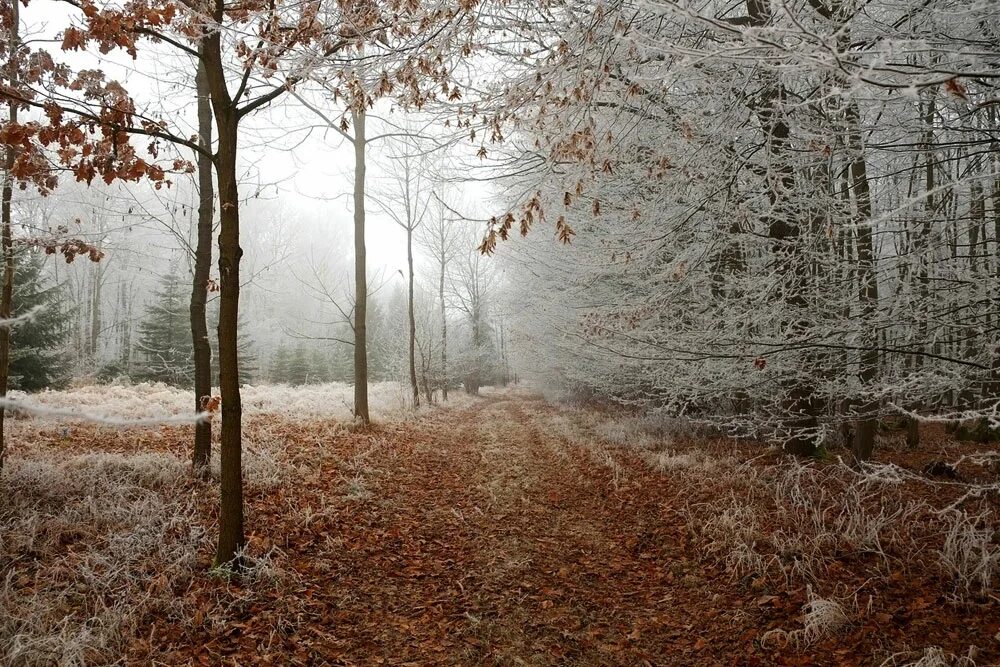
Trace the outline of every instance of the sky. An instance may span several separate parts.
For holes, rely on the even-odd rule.
[[[247,118],[242,128],[240,154],[240,197],[280,201],[283,210],[293,213],[299,211],[312,218],[327,218],[331,235],[344,236],[348,243],[335,243],[337,247],[350,249],[352,241],[354,147],[336,132],[325,127],[324,121],[287,95],[282,101]],[[118,51],[101,57],[88,53],[62,53],[57,42],[44,45],[54,56],[76,68],[99,67],[126,86],[140,109],[155,110],[173,122],[181,134],[194,135],[196,118],[190,58],[163,45],[143,45],[137,61]],[[367,201],[367,244],[369,267],[391,273],[406,267],[405,232],[383,213],[373,200]],[[36,40],[51,39],[70,23],[71,11],[64,3],[36,0],[22,10],[23,35],[36,47],[44,46]],[[393,186],[384,168],[385,141],[369,144],[367,186],[372,198]],[[469,208],[469,218],[486,218],[492,195],[490,188],[480,183],[468,183],[452,194],[457,201],[478,203]],[[387,103],[379,103],[368,122],[371,137],[398,123],[421,123]],[[338,121],[343,110],[331,105],[323,110]],[[323,100],[313,95],[311,101]]]

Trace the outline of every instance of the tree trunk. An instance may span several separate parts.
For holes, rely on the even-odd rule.
[[[993,211],[995,263],[994,268],[994,317],[1000,317],[1000,176],[995,176],[992,183],[992,201]],[[995,332],[990,341],[992,348],[992,360],[990,378],[987,394],[990,398],[1000,396],[1000,343]],[[1000,157],[994,157],[994,174],[1000,168]],[[1000,146],[995,145],[990,148],[996,155],[1000,156]]]
[[[934,130],[933,126],[936,109],[934,90],[930,89],[930,98],[923,116],[924,130],[922,141],[924,152],[924,188],[925,192],[924,215],[922,222],[917,226],[914,247],[918,265],[917,277],[918,291],[921,307],[926,310],[930,295],[930,262],[932,223],[935,213],[935,181],[933,147],[934,139]],[[926,350],[928,343],[928,315],[924,312],[918,321],[917,330],[917,343],[922,350]],[[908,448],[915,449],[920,446],[920,426],[913,420],[914,424],[908,425],[907,438]],[[924,357],[918,354],[913,358],[913,372],[918,375],[924,366]],[[912,410],[919,410],[921,405],[913,405]]]
[[[808,267],[801,261],[800,230],[789,198],[795,187],[795,173],[787,151],[790,137],[790,129],[781,106],[785,96],[783,87],[776,74],[763,73],[764,83],[756,111],[764,131],[770,169],[767,175],[768,195],[772,209],[764,220],[768,228],[768,235],[774,242],[775,268],[782,276],[782,295],[791,319],[787,328],[793,337],[804,333],[808,328],[808,322],[802,319],[808,305],[805,293],[808,281]],[[816,450],[815,432],[817,428],[814,389],[806,379],[792,379],[784,381],[783,418],[791,434],[782,445],[786,452],[798,455],[813,455]],[[747,0],[747,8],[750,25],[763,28],[771,22],[770,0]]]
[[[212,354],[208,331],[207,316],[207,292],[212,257],[213,191],[212,159],[208,155],[198,154],[197,159],[199,194],[199,200],[193,283],[190,304],[190,322],[193,346],[195,412],[204,411],[211,394],[212,383],[211,370]],[[196,80],[198,115],[199,143],[207,151],[212,151],[212,113],[210,95],[204,64],[199,64]],[[195,424],[193,459],[193,470],[197,476],[208,477],[211,455],[211,422],[206,421]]]
[[[100,263],[96,263],[93,268],[93,282],[91,296],[90,329],[89,342],[89,356],[91,365],[95,369],[99,366],[98,359],[98,353],[101,325],[101,305],[102,267]]]
[[[408,305],[409,327],[409,365],[413,404],[414,408],[419,407],[419,391],[416,372],[415,357],[415,334],[416,330],[414,308],[414,271],[412,245],[413,228],[411,222],[407,229],[407,250],[408,272]]]
[[[0,319],[9,319],[12,312],[12,302],[14,266],[12,229],[13,168],[17,153],[13,146],[8,146],[5,152],[4,177],[0,199],[0,247],[2,247],[3,281],[0,290]],[[5,399],[7,395],[9,376],[10,348],[10,326],[0,326],[0,397]],[[15,1],[10,3],[11,11],[11,36],[8,53],[13,54],[19,46],[19,4]],[[0,474],[4,466],[6,444],[4,429],[6,408],[0,405]],[[9,118],[11,123],[17,123],[17,107],[12,101],[9,106]],[[16,86],[12,68],[11,83],[12,87]]]
[[[220,299],[218,332],[219,380],[222,404],[222,421],[220,446],[221,468],[221,502],[219,524],[219,539],[215,561],[217,566],[229,565],[238,570],[244,565],[237,558],[245,545],[242,472],[241,425],[242,409],[239,382],[238,343],[239,289],[239,265],[242,253],[239,243],[239,208],[237,174],[237,145],[239,118],[235,101],[229,96],[221,55],[220,36],[218,32],[209,32],[202,43],[202,58],[210,91],[218,138],[216,161],[220,215],[219,251]],[[215,4],[215,19],[221,23],[224,4],[219,0]]]
[[[365,114],[363,109],[359,111],[352,109],[351,113],[355,131],[354,142],[355,158],[354,208],[355,282],[355,322],[354,369],[355,391],[355,418],[367,425],[370,421],[368,399],[368,373],[366,323],[367,309],[367,286],[365,232],[365,172],[366,168],[365,155],[366,142],[365,127]]]
[[[239,245],[239,221],[236,170],[236,122],[228,119],[219,123],[218,183],[221,209],[220,216],[221,226],[219,238],[220,309],[218,329],[219,379],[222,403],[221,454],[221,490],[220,537],[216,560],[216,564],[231,563],[245,543],[242,483],[241,420],[242,412],[238,366],[239,263],[243,252]],[[222,117],[232,115],[232,110],[223,110]]]
[[[439,281],[439,298],[441,306],[441,361],[442,365],[441,372],[442,401],[447,401],[448,397],[448,377],[447,354],[447,316],[445,298],[445,281],[446,263],[444,257],[444,248],[442,242],[442,254]]]
[[[474,353],[474,358],[472,367],[466,377],[465,386],[466,393],[472,395],[478,395],[481,384],[480,368],[482,355],[481,317],[478,302],[473,306],[472,317],[472,341]]]
[[[875,269],[872,222],[872,210],[866,164],[861,136],[860,115],[856,102],[848,103],[846,111],[849,148],[852,160],[851,164],[852,188],[855,198],[857,213],[856,219],[858,258],[859,294],[862,328],[869,333],[875,327],[873,320],[878,304],[878,288]],[[878,405],[867,399],[860,407],[862,416],[857,425],[852,448],[852,455],[855,462],[868,461],[872,455],[877,424],[875,413]],[[870,334],[860,355],[859,377],[863,387],[872,384],[877,377],[879,356],[876,347],[877,342]]]

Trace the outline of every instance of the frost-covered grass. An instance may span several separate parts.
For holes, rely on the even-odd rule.
[[[166,453],[131,455],[93,454],[69,456],[61,460],[8,459],[3,476],[4,503],[0,504],[0,664],[15,666],[116,664],[126,661],[121,651],[139,633],[148,614],[178,618],[185,615],[182,592],[188,587],[196,570],[195,557],[203,550],[205,535],[196,516],[194,492],[187,463]]]
[[[193,410],[193,395],[191,391],[157,383],[137,383],[81,386],[59,391],[45,391],[28,395],[21,392],[11,392],[11,398],[35,406],[52,409],[73,410],[95,415],[128,419],[147,419],[188,414]],[[347,421],[351,419],[354,393],[354,386],[343,382],[303,386],[273,385],[245,385],[241,391],[244,415],[279,414],[290,418],[313,419],[329,418]],[[413,414],[408,402],[409,391],[406,385],[396,382],[376,382],[369,386],[369,401],[372,418],[376,420],[401,418]],[[459,391],[449,393],[448,407],[461,407],[476,400]]]
[[[914,652],[905,652],[892,655],[882,663],[879,667],[976,667],[976,661],[971,656],[963,656],[947,653],[939,647],[928,647],[922,650]]]
[[[928,576],[940,582],[941,592],[956,604],[965,604],[996,595],[1000,568],[1000,548],[995,539],[997,516],[986,501],[975,510],[942,510],[948,499],[932,502],[933,494],[917,492],[913,487],[860,474],[842,465],[809,465],[790,459],[778,463],[672,468],[672,472],[685,474],[689,488],[705,499],[713,488],[723,492],[707,499],[688,503],[683,513],[706,553],[715,557],[736,577],[763,576],[792,585],[821,585],[834,563],[865,562],[865,572],[884,581],[895,575]]]
[[[987,514],[973,515],[966,512],[952,510],[944,514],[943,521],[946,531],[943,545],[939,551],[939,564],[955,586],[950,597],[961,603],[977,597],[984,597],[996,591],[1000,578],[1000,542],[997,538],[997,532],[991,522],[992,516]]]
[[[802,627],[788,631],[783,629],[777,629],[769,631],[762,636],[762,643],[776,642],[801,648],[807,647],[828,637],[834,636],[850,624],[850,618],[846,609],[840,601],[830,598],[822,598],[814,594],[810,586],[807,592],[807,601],[802,610]]]
[[[145,451],[141,442],[158,443],[177,431],[155,427],[129,431],[107,425],[88,429],[68,424],[55,428],[68,447],[38,447],[40,430],[51,432],[51,416],[7,420],[16,454],[8,457],[0,484],[5,501],[0,504],[0,666],[126,664],[141,645],[145,626],[151,617],[183,624],[200,615],[211,625],[215,616],[193,608],[189,590],[199,577],[211,576],[196,559],[212,552],[211,538],[206,533],[203,500],[217,495],[218,449],[214,448],[213,481],[194,480],[187,457],[170,451]],[[244,481],[249,492],[268,493],[290,482],[308,463],[291,460],[286,454],[289,437],[309,439],[309,427],[289,430],[290,421],[320,419],[351,422],[352,385],[332,383],[312,386],[245,386],[242,393],[245,416],[280,415],[281,419],[247,419],[244,430]],[[193,412],[192,392],[160,384],[92,385],[11,397],[40,407],[128,420],[157,418]],[[239,604],[257,588],[291,576],[276,563],[281,554],[273,549],[252,559],[250,570],[242,574],[240,591],[219,604]],[[409,419],[415,414],[407,402],[408,390],[398,383],[375,383],[369,389],[372,417],[377,420]],[[345,497],[356,502],[372,496],[361,455],[344,481]],[[464,407],[478,400],[457,391],[444,406]],[[99,451],[133,441],[140,443],[138,452],[124,454]],[[61,417],[54,420],[65,423],[75,418]]]
[[[888,588],[894,597],[937,598],[945,608],[934,613],[965,614],[997,600],[1000,583],[1000,517],[992,454],[964,454],[954,464],[979,482],[931,478],[918,467],[912,470],[891,464],[869,464],[858,470],[836,461],[805,461],[745,442],[726,441],[685,422],[657,416],[601,414],[562,405],[553,421],[553,432],[591,449],[596,448],[610,456],[640,462],[669,478],[678,490],[679,510],[702,553],[731,574],[736,585],[786,592],[809,591],[801,611],[801,625],[769,630],[759,638],[770,646],[801,650],[866,623]],[[937,665],[974,665],[975,655],[954,655],[937,647],[897,654],[884,664]],[[867,611],[859,611],[857,597],[861,590],[868,601]],[[968,641],[997,641],[993,636],[970,637]],[[855,593],[837,597],[846,589]]]
[[[871,464],[859,471],[840,463],[809,463],[790,457],[755,459],[735,447],[726,455],[717,441],[707,449],[698,444],[706,439],[696,428],[685,435],[684,422],[658,416],[596,416],[582,411],[575,420],[569,412],[558,415],[557,431],[580,442],[588,429],[596,440],[618,445],[621,451],[641,460],[657,471],[683,479],[683,514],[706,554],[715,558],[735,577],[765,577],[791,585],[820,587],[834,562],[865,561],[867,574],[889,579],[895,572],[930,574],[940,583],[942,593],[955,604],[963,605],[995,596],[1000,584],[1000,546],[993,485],[980,486],[936,481],[896,466]],[[989,457],[964,456],[959,461],[982,468],[993,464]]]

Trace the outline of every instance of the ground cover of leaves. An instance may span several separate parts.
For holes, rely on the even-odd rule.
[[[410,665],[715,665],[881,664],[897,653],[900,665],[920,658],[923,647],[941,647],[941,655],[966,655],[971,645],[977,665],[1000,663],[1000,604],[993,594],[961,604],[949,603],[946,576],[920,560],[895,569],[896,557],[855,552],[833,554],[822,570],[824,590],[840,595],[846,619],[807,641],[799,641],[813,586],[802,579],[739,571],[712,549],[692,516],[707,517],[739,495],[739,487],[707,466],[652,465],[649,450],[600,442],[579,411],[556,407],[528,395],[514,393],[485,398],[469,407],[428,411],[415,418],[353,431],[332,420],[302,421],[260,414],[247,421],[247,442],[262,443],[248,465],[249,552],[256,566],[246,578],[236,579],[210,569],[216,504],[213,483],[185,480],[180,493],[190,494],[204,533],[190,575],[165,582],[148,572],[157,589],[178,601],[169,614],[152,605],[118,654],[96,653],[93,661],[137,664]],[[129,455],[162,452],[187,460],[188,434],[184,427],[119,431],[39,424],[21,427],[12,456],[50,457],[95,450]],[[11,565],[8,579],[29,588],[46,566],[44,554]],[[882,455],[918,470],[929,453],[913,459],[890,451]],[[759,465],[774,465],[775,454]]]

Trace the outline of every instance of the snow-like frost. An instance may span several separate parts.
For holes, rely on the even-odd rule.
[[[83,414],[122,419],[151,419],[188,415],[193,412],[192,391],[157,383],[134,384],[88,385],[57,391],[45,391],[30,395],[15,391],[10,392],[11,398],[27,405],[54,410],[72,410]],[[286,385],[246,385],[241,390],[244,415],[279,414],[301,419],[328,418],[349,420],[352,415],[354,385],[335,382],[294,387]],[[378,382],[369,386],[369,405],[374,418],[404,416],[409,410],[407,400],[408,388],[399,382]],[[461,392],[453,392],[446,406],[459,407],[475,400]],[[53,415],[56,419],[73,420],[69,416]]]

